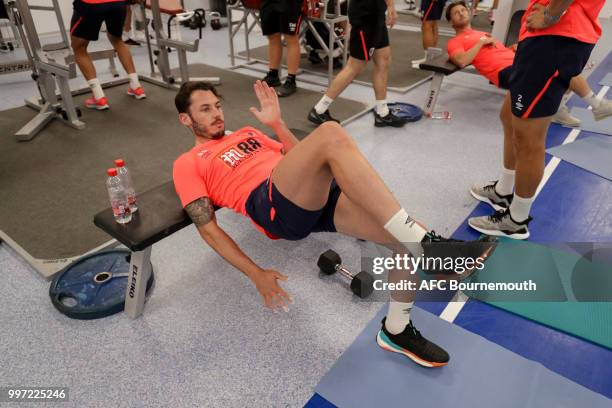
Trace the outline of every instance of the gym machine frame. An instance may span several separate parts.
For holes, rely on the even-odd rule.
[[[82,129],[86,126],[80,119],[80,110],[75,107],[68,80],[76,77],[76,69],[74,58],[69,49],[70,43],[63,22],[59,7],[58,0],[52,0],[53,6],[28,5],[27,0],[16,0],[8,5],[15,24],[17,28],[32,71],[32,78],[36,81],[40,96],[26,99],[25,104],[39,113],[16,133],[18,141],[30,141],[51,121],[55,119],[61,120],[65,124],[76,129]],[[42,47],[31,12],[32,10],[51,11],[55,12],[63,42]],[[93,59],[108,59],[111,63],[111,72],[116,73],[114,62],[115,50],[104,50],[91,53]],[[55,92],[59,89],[59,95]]]
[[[233,4],[228,3],[227,7],[231,65],[233,70],[243,68],[251,69],[256,71],[267,72],[267,70],[261,70],[251,66],[257,63],[267,65],[268,61],[251,58],[250,53],[249,35],[256,25],[262,26],[259,15],[259,10],[248,8],[238,1]],[[334,28],[336,24],[344,22],[348,23],[348,16],[340,14],[340,3],[336,1],[334,13],[330,14],[326,13],[329,0],[322,0],[322,17],[305,17],[303,24],[305,24],[306,30],[302,30],[299,35],[301,41],[309,30],[310,30],[328,58],[328,71],[327,75],[328,80],[327,85],[329,86],[334,78],[333,69],[333,53],[334,45],[338,45],[342,49],[343,65],[346,65],[347,55],[348,49],[344,40],[335,34]],[[244,24],[246,52],[246,57],[235,54],[234,38]],[[313,23],[318,22],[325,24],[328,30],[329,34],[327,42],[322,38],[316,30]],[[302,72],[324,77],[326,76],[318,72],[300,68],[298,73]],[[233,20],[233,11],[240,11],[244,14],[239,20]],[[236,65],[235,58],[245,59],[247,63]],[[319,82],[300,79],[301,81],[317,85],[322,85]],[[249,24],[248,19],[249,15],[253,17],[254,21]]]
[[[220,83],[220,77],[208,77],[190,78],[188,70],[187,56],[186,52],[197,52],[199,47],[199,38],[190,43],[182,40],[176,40],[168,38],[164,32],[159,1],[160,0],[150,0],[149,4],[151,9],[152,19],[151,23],[154,30],[156,50],[153,51],[147,23],[145,21],[145,34],[151,72],[150,76],[140,76],[144,81],[169,88],[178,88],[182,82],[195,81],[202,81],[216,84]],[[172,74],[169,59],[169,49],[175,49],[177,52],[179,64],[180,79],[178,81]],[[142,15],[146,17],[146,8],[144,2],[140,1]],[[157,78],[157,74],[155,71],[155,65],[157,65],[161,79]],[[157,55],[157,61],[153,61],[153,54]]]

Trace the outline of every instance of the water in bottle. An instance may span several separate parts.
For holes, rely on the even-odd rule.
[[[115,159],[115,165],[117,169],[118,175],[121,180],[128,197],[128,201],[131,213],[135,213],[138,209],[136,202],[136,195],[135,190],[133,186],[130,174],[127,168],[123,159]]]
[[[123,224],[130,222],[132,217],[128,203],[127,195],[121,180],[118,176],[117,168],[109,168],[107,171],[108,177],[106,184],[114,218],[118,223]]]

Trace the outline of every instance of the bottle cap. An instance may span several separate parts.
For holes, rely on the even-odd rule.
[[[122,159],[116,159],[115,162],[116,167],[123,167],[125,164],[124,160]]]
[[[110,168],[106,170],[108,171],[107,172],[108,176],[112,177],[117,176],[117,169],[115,168]]]

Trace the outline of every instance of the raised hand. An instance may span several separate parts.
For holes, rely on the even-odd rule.
[[[268,86],[266,82],[258,80],[254,85],[254,90],[261,107],[258,111],[254,106],[249,109],[261,123],[269,127],[273,128],[281,123],[281,117],[280,106],[278,101],[278,97],[274,89]]]

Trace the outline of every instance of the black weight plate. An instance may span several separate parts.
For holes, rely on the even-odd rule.
[[[49,292],[52,303],[60,312],[74,319],[96,319],[112,315],[124,310],[125,298],[128,276],[117,276],[104,280],[104,271],[113,274],[128,274],[130,264],[129,260],[130,250],[118,249],[99,252],[79,259],[68,266],[53,279]],[[154,281],[153,269],[151,269],[151,275],[147,283],[147,295]],[[97,275],[102,282],[96,282]]]
[[[423,110],[419,107],[415,105],[406,103],[397,102],[395,103],[389,103],[388,107],[393,114],[398,117],[406,119],[409,122],[415,122],[421,119],[423,115]]]

